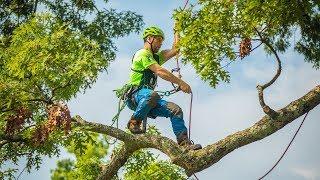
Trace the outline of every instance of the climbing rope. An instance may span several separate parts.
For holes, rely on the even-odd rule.
[[[191,128],[192,116],[192,112],[193,98],[193,94],[191,91],[190,98],[189,113],[189,133],[188,131],[189,137],[188,135],[190,142],[191,140]],[[179,78],[181,78],[182,77],[180,72],[179,59],[179,52],[176,56],[176,65],[177,65],[176,69],[171,70],[174,71],[178,72]],[[186,0],[184,5],[183,9],[184,11],[187,6],[189,1],[189,0]],[[199,179],[194,172],[193,176],[197,179],[195,180],[199,180]]]
[[[189,139],[191,142],[191,125],[192,115],[192,111],[193,97],[193,93],[191,92],[190,102],[189,109]]]
[[[186,0],[185,3],[184,7],[183,8],[184,11],[185,9],[188,4],[189,0]]]
[[[114,127],[118,128],[119,124],[118,121],[119,123],[119,117],[121,112],[125,107],[126,105],[120,97],[119,99],[117,113],[115,115],[112,119],[112,124],[109,126],[113,127],[115,123],[117,125]],[[114,139],[112,142],[107,141],[106,140],[107,144],[111,145],[114,145],[117,141],[119,139],[115,138]],[[122,106],[121,104],[122,101]]]
[[[197,174],[193,174],[196,179],[196,180],[200,180],[199,179],[196,175]]]
[[[173,90],[163,91],[154,91],[156,92],[160,95],[158,96],[164,97],[165,96],[169,97],[167,96],[170,96],[175,93],[178,92],[176,89],[171,89]]]
[[[294,140],[296,136],[300,130],[309,112],[310,111],[308,111],[302,121],[299,127],[295,133],[293,137],[283,153],[282,154],[281,156],[271,169],[261,177],[258,179],[260,180],[267,176],[279,163],[286,153]]]

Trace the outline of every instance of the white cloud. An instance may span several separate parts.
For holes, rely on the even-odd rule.
[[[313,180],[320,179],[320,168],[314,168],[316,167],[311,168],[301,167],[294,167],[296,168],[292,168],[291,171],[296,174],[302,177],[307,180]]]

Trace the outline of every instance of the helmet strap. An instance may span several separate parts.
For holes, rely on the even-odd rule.
[[[150,45],[152,54],[154,54],[154,52],[152,44],[154,40],[153,38],[151,42],[147,41]]]

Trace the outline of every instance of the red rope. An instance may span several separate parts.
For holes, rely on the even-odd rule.
[[[196,175],[197,174],[193,174],[196,179],[196,180],[200,180],[199,179]]]
[[[190,0],[186,0],[185,3],[184,7],[183,8],[184,11],[186,7],[189,1]]]
[[[193,97],[193,93],[191,92],[190,104],[189,109],[189,140],[191,140],[191,125],[192,115],[192,111]]]
[[[192,112],[193,97],[193,93],[191,92],[190,104],[189,109],[189,133],[188,131],[189,137],[188,135],[190,142],[191,140],[191,128]],[[179,60],[178,55],[177,53],[176,57],[176,61],[179,77],[180,78],[182,77],[180,72],[180,68],[178,58]],[[189,1],[189,0],[186,0],[184,5],[183,9],[184,11],[187,6]],[[199,180],[195,173],[193,174],[196,179],[197,180]]]
[[[189,137],[188,135],[190,142],[191,140],[191,128],[192,112],[193,97],[193,93],[191,92],[190,106],[188,107],[190,107],[189,110]],[[179,69],[178,74],[179,72],[179,76],[181,79],[180,69],[178,59],[177,57],[177,68]],[[189,1],[189,0],[186,0],[185,3],[184,7],[183,8],[184,11],[187,6]],[[200,180],[199,179],[196,175],[195,173],[193,174],[196,179],[196,180]]]
[[[271,169],[265,174],[261,177],[258,179],[260,180],[267,176],[278,164],[284,156],[288,150],[296,136],[301,128],[309,112],[310,111],[308,111],[302,121],[299,127],[295,133],[293,137],[290,142],[281,156]]]

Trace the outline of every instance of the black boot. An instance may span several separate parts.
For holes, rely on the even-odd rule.
[[[199,144],[195,144],[189,140],[187,132],[185,131],[178,135],[177,140],[178,144],[181,146],[185,147],[186,149],[193,150],[197,150],[202,149],[202,146]]]

